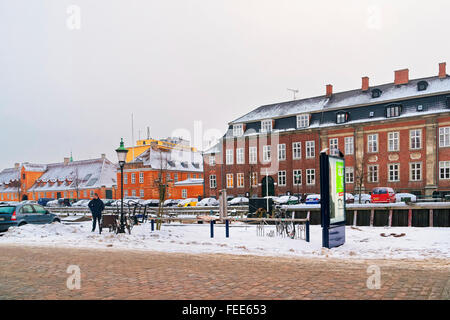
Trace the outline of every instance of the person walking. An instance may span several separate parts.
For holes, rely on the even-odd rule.
[[[92,219],[93,223],[92,228],[92,232],[94,232],[96,227],[96,223],[98,220],[99,230],[100,235],[102,230],[101,225],[101,219],[102,211],[103,211],[105,207],[103,202],[99,197],[97,193],[94,193],[94,198],[90,201],[88,205],[90,210],[92,214]]]

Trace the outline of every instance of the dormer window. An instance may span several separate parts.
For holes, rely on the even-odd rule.
[[[419,83],[418,81],[417,87],[418,91],[423,91],[427,89],[428,85],[429,84],[425,81],[420,81]]]
[[[370,112],[369,113],[369,117],[374,117],[374,112],[372,111]]]
[[[423,111],[423,105],[418,105],[417,107],[417,111]]]
[[[348,121],[348,113],[346,112],[341,112],[336,114],[336,123],[339,124],[344,123]]]
[[[372,98],[377,98],[381,96],[382,91],[379,89],[374,89],[370,92],[372,92]]]
[[[238,137],[243,135],[243,124],[236,124],[234,125],[233,126],[233,135],[234,137]]]
[[[401,105],[391,105],[386,108],[386,117],[388,118],[392,117],[396,117],[400,116],[401,112]]]
[[[308,114],[300,114],[302,115],[297,115],[297,128],[305,128],[309,127],[310,117],[310,115]]]
[[[265,120],[261,121],[261,132],[271,132],[272,130],[272,121],[270,118],[269,120]]]

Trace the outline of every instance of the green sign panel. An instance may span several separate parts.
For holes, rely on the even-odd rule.
[[[345,221],[345,200],[344,177],[344,160],[339,158],[329,157],[330,177],[330,182],[329,186],[330,190],[330,224],[338,223]]]

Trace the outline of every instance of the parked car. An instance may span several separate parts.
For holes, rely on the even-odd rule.
[[[355,194],[354,197],[354,203],[358,203],[365,204],[371,203],[371,196],[370,194],[366,194],[362,193],[361,196],[361,202],[359,202],[359,199],[360,195],[359,194]]]
[[[196,206],[198,199],[196,198],[188,198],[179,202],[177,206],[179,207],[183,207]]]
[[[299,202],[299,198],[296,196],[289,196],[285,195],[287,196],[282,196],[273,201],[279,205],[285,205],[298,204]]]
[[[56,200],[51,200],[46,203],[46,206],[49,207],[57,207],[59,206],[59,202],[56,198]]]
[[[308,204],[320,204],[320,200],[321,196],[320,194],[311,194],[307,196],[306,199],[305,203]]]
[[[217,206],[219,205],[219,201],[217,199],[211,198],[205,198],[203,199],[197,203],[197,206]]]
[[[141,205],[146,205],[150,207],[158,207],[159,205],[159,200],[157,199],[147,199],[149,200],[145,200],[139,203],[143,204]]]
[[[164,201],[163,205],[164,207],[168,207],[177,206],[178,204],[181,200],[177,199],[168,199]]]
[[[228,200],[228,205],[245,205],[249,203],[249,199],[245,197],[237,197],[235,198],[234,198],[229,201]]]
[[[395,193],[396,202],[402,202],[402,199],[405,198],[409,198],[411,202],[416,202],[417,200],[417,199],[416,195],[408,193],[397,193],[396,195]]]
[[[104,201],[105,206],[112,206],[112,204],[116,201],[112,199],[102,199],[103,203]]]
[[[43,224],[55,222],[61,222],[59,218],[54,214],[51,213],[42,206],[37,204],[24,204],[20,203],[15,205],[7,204],[9,205],[0,205],[0,231],[7,231],[9,227],[14,226],[21,226],[28,223],[35,224]]]
[[[371,196],[371,202],[374,203],[392,203],[396,202],[395,193],[395,192],[392,188],[388,187],[378,187],[373,189]]]
[[[345,202],[348,203],[354,203],[355,201],[355,199],[353,195],[349,193],[345,193]]]
[[[46,206],[49,201],[52,201],[56,199],[52,198],[41,198],[39,199],[38,199],[37,203],[42,206]]]
[[[89,202],[91,201],[88,199],[81,199],[71,205],[74,207],[87,207]]]

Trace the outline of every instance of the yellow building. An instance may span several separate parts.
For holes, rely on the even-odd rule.
[[[181,138],[173,137],[168,137],[168,138],[157,140],[159,139],[147,139],[137,140],[136,144],[135,146],[127,147],[126,148],[128,151],[126,161],[130,162],[140,155],[152,146],[158,146],[162,148],[173,149],[189,150],[196,153],[197,149],[190,146],[188,141]]]

